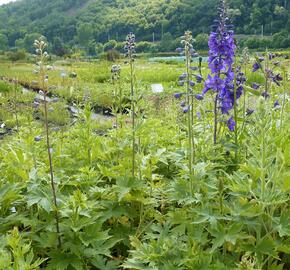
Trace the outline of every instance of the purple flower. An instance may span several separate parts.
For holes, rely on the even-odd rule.
[[[183,80],[188,76],[186,75],[188,74],[184,73],[179,76],[179,80]]]
[[[186,106],[186,102],[184,101],[183,100],[180,104],[181,107],[185,107]]]
[[[198,112],[196,114],[199,120],[200,118],[201,120],[201,114],[202,113]]]
[[[260,87],[260,85],[256,83],[252,83],[252,88],[256,90],[258,90]]]
[[[203,77],[199,74],[195,76],[196,78],[197,83],[201,83],[203,79]]]
[[[260,67],[260,66],[256,61],[253,66],[252,72],[256,72]]]
[[[227,125],[230,131],[234,131],[235,129],[236,124],[233,118],[234,117],[230,117],[228,121],[227,120]]]
[[[275,58],[275,55],[271,53],[269,53],[268,57],[269,55],[269,60],[271,60]]]
[[[174,96],[176,99],[180,99],[182,97],[182,93],[175,93]]]
[[[225,87],[225,81],[222,79],[217,75],[216,74],[213,78],[211,75],[208,75],[208,78],[205,83],[205,88],[203,90],[203,94],[210,90],[217,92],[218,92],[222,91]]]
[[[265,91],[260,95],[262,96],[266,99],[270,97],[269,93]]]
[[[274,104],[274,108],[280,107],[279,101],[277,99]]]
[[[258,58],[260,62],[262,62],[266,59],[264,57],[260,57]]]
[[[189,83],[190,86],[193,87],[195,86],[195,82],[194,82],[190,80]]]
[[[282,78],[280,74],[277,74],[272,77],[274,83],[275,82],[279,87],[281,85],[280,82],[283,81],[283,76]]]
[[[35,142],[38,142],[42,140],[42,137],[40,136],[36,136],[34,139]]]
[[[190,109],[190,106],[187,106],[183,108],[183,113],[187,113]]]
[[[204,88],[202,93],[203,95],[210,90],[217,92],[219,105],[223,114],[227,114],[233,108],[235,100],[234,99],[234,84],[235,74],[233,68],[236,46],[234,40],[234,32],[230,30],[227,24],[228,20],[226,5],[224,1],[221,1],[221,6],[219,9],[220,13],[220,17],[217,23],[217,29],[210,34],[208,45],[209,45],[209,57],[208,62],[211,73],[206,80]],[[243,89],[242,84],[246,80],[239,68],[238,73],[240,74],[236,78],[238,88],[237,93],[237,97],[241,95]]]
[[[184,49],[182,48],[176,48],[176,52],[181,53],[182,53]]]
[[[203,95],[199,94],[196,94],[195,97],[197,100],[203,100],[204,99]]]
[[[254,110],[252,109],[247,109],[246,114],[246,116],[249,116],[254,113]]]

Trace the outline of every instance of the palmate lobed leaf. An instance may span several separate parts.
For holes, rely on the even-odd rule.
[[[226,243],[230,243],[234,246],[236,244],[237,240],[240,240],[249,238],[249,236],[242,231],[243,225],[244,224],[234,223],[230,226],[226,225],[222,225],[221,223],[218,223],[217,227],[213,229],[209,229],[210,234],[215,238],[212,241],[212,245],[211,252],[213,252],[218,248],[225,244]]]

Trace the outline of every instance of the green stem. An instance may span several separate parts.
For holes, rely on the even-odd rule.
[[[190,184],[190,192],[192,195],[193,189],[193,172],[194,152],[194,146],[193,125],[193,94],[191,90],[190,89],[190,81],[191,77],[189,73],[190,73],[190,57],[189,48],[186,48],[186,60],[187,90],[187,103],[189,107],[188,120],[188,155]]]
[[[283,99],[281,111],[280,118],[280,132],[282,129],[283,119],[284,113],[286,102],[286,90],[287,74],[285,68],[283,71],[283,77],[284,81],[283,86]]]
[[[134,76],[133,72],[134,70],[133,63],[133,59],[131,59],[130,62],[130,77],[131,95],[131,104],[132,122],[132,177],[135,178],[135,140],[135,104],[134,87],[133,76]]]
[[[237,91],[236,82],[236,78],[235,76],[234,83],[234,111],[235,127],[234,131],[235,133],[235,147],[236,145],[235,152],[235,159],[237,163],[238,157],[238,119],[237,102]]]
[[[49,134],[48,121],[47,99],[47,91],[45,85],[45,71],[44,66],[43,64],[44,60],[42,52],[41,51],[40,68],[40,72],[42,87],[42,89],[44,93],[44,104],[45,124],[46,138],[47,150],[49,162],[50,175],[52,192],[53,197],[53,201],[55,209],[54,212],[56,224],[56,229],[58,237],[58,247],[61,248],[60,228],[59,227],[59,214],[57,204],[56,194],[56,190],[54,181],[53,166],[52,161],[51,150]]]

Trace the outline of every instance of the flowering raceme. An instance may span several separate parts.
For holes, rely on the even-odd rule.
[[[216,27],[216,31],[214,31],[210,34],[209,43],[209,58],[208,62],[211,73],[205,82],[205,86],[202,93],[204,94],[211,90],[216,93],[216,101],[220,106],[222,114],[229,114],[229,112],[234,106],[235,101],[234,86],[235,74],[233,68],[236,46],[234,42],[234,32],[230,30],[227,24],[228,20],[225,0],[221,0],[221,5],[219,9],[220,13],[220,17]],[[242,85],[243,79],[240,78],[240,85],[237,80],[237,87],[236,99],[240,97],[243,89]],[[231,119],[231,125],[228,125],[230,130],[233,131],[233,119]],[[242,77],[242,73],[240,71],[238,76]]]

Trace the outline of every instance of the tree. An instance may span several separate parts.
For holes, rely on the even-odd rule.
[[[172,35],[172,34],[167,32],[167,33],[164,34],[159,46],[160,46],[160,51],[167,51],[165,52],[171,51],[175,49],[175,41]]]
[[[85,47],[86,49],[88,45],[90,40],[92,39],[93,35],[93,28],[91,24],[89,23],[82,23],[78,25],[77,29],[77,33],[76,37],[77,41],[80,45]]]
[[[200,34],[196,36],[195,41],[196,46],[195,44],[196,49],[208,49],[208,43],[209,35],[204,33],[205,34]]]
[[[8,47],[8,39],[6,35],[2,33],[0,33],[0,50],[6,50]]]
[[[53,53],[57,55],[58,56],[62,56],[66,54],[66,50],[64,46],[63,42],[59,37],[55,37],[53,41],[53,44],[52,49]]]
[[[38,33],[29,33],[27,34],[26,34],[23,40],[23,44],[25,49],[29,52],[34,53],[35,50],[33,46],[35,40],[38,39],[42,35]]]

